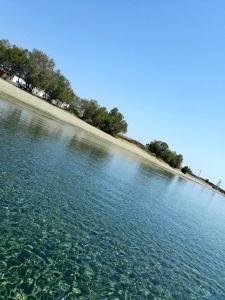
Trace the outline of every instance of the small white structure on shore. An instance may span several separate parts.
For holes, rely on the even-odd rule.
[[[21,78],[17,76],[12,76],[14,77],[10,80],[19,87],[26,87],[26,82]],[[39,97],[44,98],[45,98],[46,95],[44,90],[41,90],[36,87],[32,90],[32,92],[33,94]]]
[[[54,106],[58,106],[58,100],[56,99],[52,99],[51,101],[50,99],[51,104],[56,105]]]
[[[67,110],[70,108],[70,104],[66,103],[68,102],[63,102],[57,99],[52,99],[50,102],[54,105],[60,108]],[[11,79],[12,82],[19,87],[26,88],[26,82],[21,78],[17,76],[13,76]],[[46,95],[47,96],[44,90],[41,90],[36,87],[34,89],[33,87],[32,94],[33,94],[41,98],[46,99]]]
[[[61,108],[65,109],[69,109],[70,106],[71,105],[65,102],[64,101],[61,105]]]
[[[68,110],[70,108],[70,104],[69,104],[65,102],[63,102],[57,99],[53,99],[49,101],[52,103],[50,104],[54,104],[53,105],[63,109]]]
[[[17,76],[13,76],[11,80],[13,83],[20,87],[21,86],[25,87],[26,86],[26,82],[21,78]]]
[[[32,91],[33,94],[38,96],[42,98],[45,98],[45,91],[43,90],[41,90],[35,87]]]

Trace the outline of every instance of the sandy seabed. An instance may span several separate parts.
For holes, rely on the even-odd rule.
[[[193,181],[214,191],[217,192],[204,182],[186,174],[184,174],[178,169],[171,168],[170,166],[138,147],[134,144],[128,142],[128,141],[113,137],[110,135],[94,127],[68,112],[53,106],[47,102],[22,90],[10,83],[0,78],[0,95],[8,100],[20,103],[45,113],[57,119],[67,123],[83,129],[94,135],[111,143],[115,145],[131,152],[135,154],[149,162],[171,173],[186,179]]]

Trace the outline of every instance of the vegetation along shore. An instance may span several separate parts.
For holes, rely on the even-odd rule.
[[[6,96],[12,97],[17,100],[62,120],[89,131],[117,145],[135,153],[140,156],[175,174],[199,183],[225,195],[225,191],[208,180],[195,175],[187,165],[182,168],[183,156],[170,149],[167,143],[157,140],[144,145],[137,141],[122,135],[127,132],[128,125],[123,115],[117,107],[113,108],[109,111],[104,107],[100,106],[96,100],[89,100],[78,97],[73,90],[68,80],[55,66],[55,62],[44,53],[36,49],[31,51],[12,45],[7,40],[0,40],[0,77],[6,81],[0,80],[0,93]],[[14,83],[14,86],[8,83]]]

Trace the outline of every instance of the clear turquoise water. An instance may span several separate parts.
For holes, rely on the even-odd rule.
[[[149,165],[139,158],[96,138],[80,130],[50,119],[0,99],[0,299],[15,299],[21,295],[26,299],[124,299],[225,299],[225,198],[218,195],[194,183],[186,181]]]

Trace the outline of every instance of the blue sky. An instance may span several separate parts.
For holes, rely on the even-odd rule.
[[[110,108],[117,106],[124,115],[129,125],[128,136],[146,143],[154,139],[160,139],[168,142],[169,147],[184,155],[184,163],[189,165],[196,173],[201,168],[203,177],[216,181],[224,179],[222,186],[225,187],[225,69],[225,0],[191,0],[187,1],[173,0],[146,1],[140,0],[119,0],[41,1],[0,1],[1,10],[0,27],[0,38],[5,38],[16,44],[30,49],[35,48],[41,49],[54,59],[57,65],[70,81],[75,91],[79,96],[98,100],[100,104]]]

